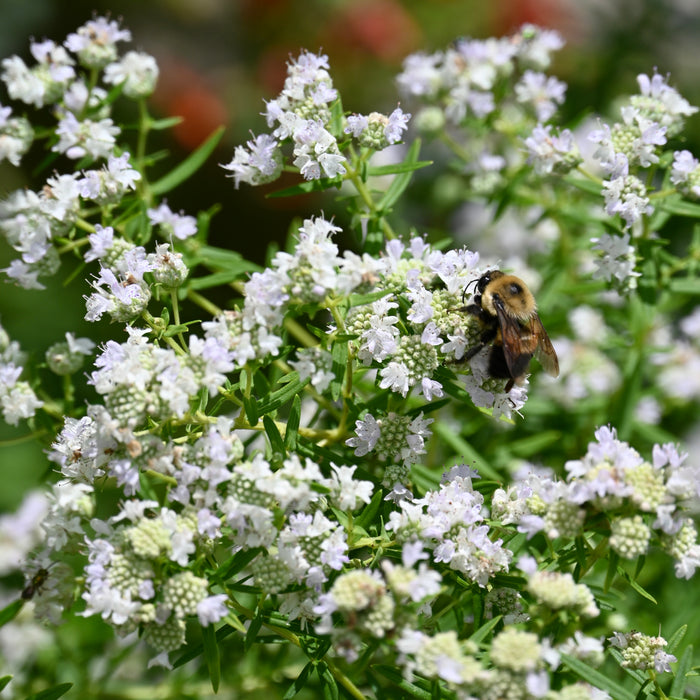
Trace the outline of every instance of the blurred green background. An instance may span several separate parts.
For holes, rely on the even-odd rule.
[[[391,111],[399,99],[394,80],[407,53],[441,49],[459,36],[487,37],[505,35],[527,21],[559,30],[567,41],[550,71],[569,85],[564,119],[607,109],[616,95],[636,91],[637,73],[671,73],[671,83],[693,104],[700,104],[700,84],[697,75],[700,4],[695,0],[495,0],[489,3],[464,0],[179,0],[118,1],[0,0],[0,57],[18,54],[29,62],[29,38],[62,40],[94,14],[110,14],[133,32],[132,48],[153,54],[162,72],[150,109],[158,116],[182,115],[184,121],[157,146],[170,148],[176,163],[223,123],[228,129],[217,151],[196,178],[169,194],[170,208],[193,215],[219,201],[224,206],[213,222],[212,243],[236,250],[262,264],[270,243],[284,244],[292,218],[321,212],[332,213],[332,201],[318,197],[265,199],[266,190],[246,187],[236,191],[217,164],[229,162],[235,145],[266,129],[262,100],[274,98],[284,81],[286,60],[303,48],[328,54],[334,81],[348,111]],[[0,287],[0,320],[12,338],[36,359],[68,330],[93,337],[95,330],[83,322],[85,281],[80,274],[65,284],[56,279],[48,293],[16,289],[3,281]],[[0,475],[6,485],[0,492],[0,510],[13,509],[26,489],[40,482],[50,465],[24,425],[12,430],[3,425],[0,429]],[[38,190],[47,174],[31,174],[31,160],[25,171],[0,163],[0,197],[24,185]],[[689,123],[689,148],[700,139],[698,119]],[[0,268],[11,260],[7,246],[0,242]],[[105,339],[111,330],[105,322],[102,326]]]

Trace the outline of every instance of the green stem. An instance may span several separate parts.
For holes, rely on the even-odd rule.
[[[206,298],[197,292],[191,289],[187,289],[187,298],[191,301],[214,317],[221,315],[223,313],[222,309]]]

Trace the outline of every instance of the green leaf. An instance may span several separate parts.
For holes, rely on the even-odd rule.
[[[377,300],[387,296],[392,293],[389,289],[365,294],[351,294],[348,299],[349,305],[351,307],[359,306],[372,303]]]
[[[572,671],[585,681],[598,688],[606,691],[612,696],[614,700],[634,700],[634,694],[629,691],[595,669],[592,668],[582,661],[566,654],[562,654],[561,659]]]
[[[383,492],[380,490],[375,491],[370,501],[360,512],[354,520],[354,525],[367,531],[369,530],[370,526],[376,523],[377,521],[376,517],[383,504]]]
[[[190,257],[190,265],[200,264],[227,269],[234,267],[239,267],[243,271],[258,271],[261,269],[259,265],[245,259],[237,252],[208,245],[203,245],[197,249],[195,254]]]
[[[334,342],[332,349],[332,372],[334,377],[330,384],[330,389],[332,400],[337,401],[341,394],[342,389],[347,368],[348,348],[347,342]]]
[[[413,697],[423,700],[431,700],[431,691],[422,688],[415,684],[404,679],[402,672],[393,666],[385,665],[373,665],[371,669],[391,682],[403,691]]]
[[[671,636],[667,642],[666,651],[671,654],[675,652],[675,651],[686,635],[688,630],[688,625],[683,623]]]
[[[265,196],[269,199],[296,196],[306,194],[316,191],[324,191],[333,187],[339,187],[342,183],[342,178],[337,177],[335,178],[321,178],[303,182],[297,184],[286,188],[269,193]]]
[[[324,698],[331,700],[338,700],[339,696],[339,690],[336,681],[327,664],[323,662],[319,662],[316,666],[316,671],[318,675]]]
[[[64,695],[74,685],[71,683],[62,683],[42,691],[38,693],[27,696],[26,700],[54,700]]]
[[[685,698],[685,690],[687,683],[687,675],[691,670],[693,662],[693,646],[689,645],[685,650],[679,661],[678,666],[675,670],[674,678],[670,688],[670,694],[672,697]]]
[[[202,628],[203,650],[212,687],[214,693],[218,692],[220,681],[220,655],[214,627],[213,625],[208,625]]]
[[[11,675],[7,675],[0,678],[0,691],[2,691],[9,683],[12,680],[13,676]]]
[[[166,175],[151,185],[151,191],[153,195],[160,196],[172,190],[187,180],[203,165],[214,150],[223,135],[225,128],[222,126],[215,130],[209,138],[183,161]]]
[[[277,409],[286,403],[302,390],[309,382],[310,378],[300,381],[297,371],[286,375],[289,379],[288,383],[278,390],[273,392],[267,397],[261,400],[257,405],[257,411],[258,415],[264,415]]]
[[[156,131],[162,130],[166,130],[176,126],[180,124],[184,121],[183,117],[179,116],[174,116],[165,118],[152,120],[149,124],[150,129]]]
[[[538,454],[548,447],[556,443],[562,439],[562,433],[557,430],[547,430],[525,438],[509,441],[508,446],[513,455],[523,458],[527,458]]]
[[[627,581],[632,588],[643,597],[655,604],[657,604],[656,599],[639,584],[636,580],[632,579],[629,575],[625,570],[618,566],[617,569],[618,574]]]
[[[0,627],[2,627],[13,619],[17,615],[24,605],[24,600],[19,599],[9,604],[0,611]]]
[[[240,276],[241,270],[232,269],[224,272],[219,272],[199,277],[193,278],[188,281],[188,287],[194,290],[200,290],[209,289],[226,285],[237,280]]]
[[[404,173],[410,172],[433,165],[433,161],[416,161],[414,162],[403,162],[394,164],[390,164],[382,166],[368,167],[368,176],[381,176]]]
[[[257,635],[261,628],[263,623],[262,611],[258,609],[254,618],[250,622],[244,641],[244,650],[248,652],[254,643],[255,643]]]
[[[477,644],[482,643],[489,635],[496,626],[502,621],[502,615],[497,615],[497,616],[489,620],[472,634],[469,639]]]
[[[502,476],[490,465],[488,461],[465,440],[462,437],[455,433],[451,426],[436,421],[431,426],[436,436],[448,444],[454,451],[458,455],[466,462],[473,463],[482,478],[492,479],[496,481],[502,481]]]
[[[654,202],[654,206],[667,212],[675,215],[692,218],[700,218],[700,204],[693,203],[682,199],[675,199],[670,197],[659,202]]]
[[[296,451],[297,445],[298,431],[300,423],[301,405],[301,399],[298,394],[293,397],[292,406],[287,421],[287,426],[284,439],[285,446],[290,453]]]
[[[284,695],[282,700],[290,700],[298,694],[302,688],[304,688],[307,684],[307,680],[311,672],[314,668],[314,664],[312,660],[305,665],[305,666]]]
[[[572,175],[568,175],[563,178],[566,183],[578,189],[591,194],[602,196],[602,191],[603,187],[601,182],[595,181],[587,178],[583,178]]]
[[[412,178],[413,170],[408,170],[395,177],[378,203],[377,208],[380,212],[388,210],[393,206],[407,188]],[[418,163],[417,159],[421,144],[420,139],[416,139],[411,145],[403,162],[407,166]]]
[[[259,415],[257,403],[254,398],[247,397],[243,396],[243,401],[246,417],[250,426],[256,426],[259,419]]]
[[[173,662],[173,667],[177,668],[202,655],[204,650],[203,644],[197,644],[190,648],[188,647],[186,651]],[[239,631],[236,627],[227,623],[218,629],[215,634],[217,643],[219,643],[228,636],[233,633]],[[229,614],[224,620],[230,619],[231,615]]]
[[[265,550],[261,547],[257,547],[246,550],[241,550],[232,556],[219,566],[210,577],[211,581],[221,583],[229,579],[247,567],[249,563]]]
[[[278,428],[274,421],[268,414],[263,417],[263,425],[269,440],[272,452],[284,457],[286,451],[284,442]]]
[[[674,278],[669,281],[669,289],[674,292],[681,294],[696,295],[700,295],[700,279],[694,278],[684,278]]]

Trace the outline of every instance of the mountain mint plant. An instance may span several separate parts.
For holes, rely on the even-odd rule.
[[[695,697],[699,691],[685,634],[697,635],[699,620],[687,607],[700,556],[696,520],[700,495],[700,464],[692,452],[700,390],[698,160],[683,139],[685,124],[697,111],[660,72],[642,75],[613,113],[564,125],[558,118],[568,86],[547,72],[563,41],[556,32],[527,25],[508,38],[458,40],[443,50],[406,57],[391,105],[363,116],[343,103],[327,54],[304,51],[289,59],[282,92],[265,103],[259,130],[221,166],[236,188],[262,186],[279,196],[328,191],[327,210],[294,222],[287,247],[269,254],[264,268],[206,242],[215,208],[195,216],[178,210],[176,187],[193,177],[221,139],[221,130],[167,174],[157,177],[148,134],[175,125],[147,111],[159,72],[153,56],[127,49],[132,35],[115,20],[97,16],[60,42],[32,41],[30,64],[15,55],[1,62],[8,106],[0,106],[0,156],[15,168],[43,149],[48,155],[37,181],[2,196],[0,227],[12,256],[2,273],[23,294],[59,279],[75,296],[95,338],[66,329],[35,358],[5,328],[0,331],[0,392],[4,421],[46,447],[45,482],[2,520],[4,594],[3,680],[19,698],[45,689],[53,697],[132,697],[159,684],[169,696],[205,697],[211,688],[239,697],[254,686],[275,697],[423,698],[584,700]],[[480,321],[466,310],[485,271],[511,269],[531,286],[561,362],[560,379],[545,378],[534,361],[531,380],[510,388],[490,370]],[[71,677],[40,660],[55,641],[90,661]],[[424,222],[439,200],[455,229],[425,232],[410,219],[422,206]],[[136,125],[117,122],[121,104],[135,105]],[[683,592],[671,609],[663,608],[662,587]]]

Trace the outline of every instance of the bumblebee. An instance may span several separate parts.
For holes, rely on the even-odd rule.
[[[488,372],[491,377],[508,379],[504,392],[509,393],[515,384],[521,385],[526,376],[531,358],[535,356],[548,374],[555,377],[559,374],[558,357],[537,313],[537,307],[533,295],[521,279],[498,270],[489,270],[475,281],[476,291],[472,303],[461,309],[477,318],[482,327],[479,343],[467,351],[465,358],[467,362],[485,348],[490,346]]]

